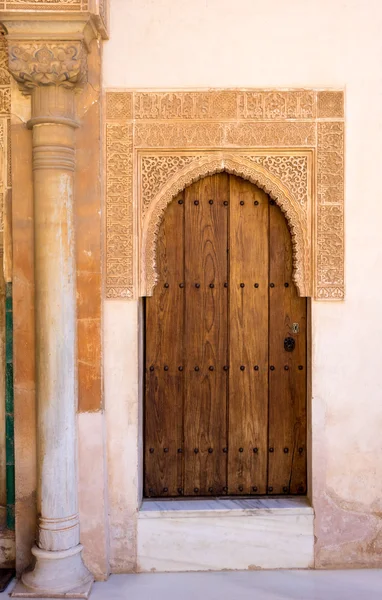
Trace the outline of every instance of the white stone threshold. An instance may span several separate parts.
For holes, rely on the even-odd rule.
[[[237,517],[255,515],[266,515],[270,514],[281,515],[297,515],[302,514],[307,515],[313,515],[313,510],[307,498],[303,497],[261,498],[223,498],[201,499],[176,499],[155,500],[147,499],[143,500],[140,510],[139,519],[168,518],[184,518],[222,516]]]
[[[138,515],[137,538],[137,567],[140,572],[162,572],[201,571],[312,568],[314,564],[314,533],[313,529],[314,513],[306,498],[288,498],[239,499],[222,498],[212,499],[168,500],[144,500]]]

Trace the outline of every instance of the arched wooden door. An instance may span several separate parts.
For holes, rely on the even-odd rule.
[[[264,192],[252,184],[237,177],[223,173],[202,179],[186,189],[168,206],[160,230],[157,247],[157,264],[159,279],[152,298],[146,298],[145,343],[145,497],[154,497],[287,494],[306,494],[306,384],[307,378],[306,299],[298,297],[292,278],[292,251],[290,234],[282,211]]]

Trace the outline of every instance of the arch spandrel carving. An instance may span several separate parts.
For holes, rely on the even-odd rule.
[[[303,202],[294,196],[280,178],[272,173],[262,165],[254,161],[253,157],[226,153],[217,155],[201,157],[196,156],[193,161],[187,162],[177,170],[157,192],[147,207],[143,197],[140,204],[144,207],[141,231],[141,242],[140,255],[141,259],[140,290],[140,296],[152,296],[158,276],[156,269],[156,245],[159,228],[167,206],[180,192],[193,183],[203,178],[223,171],[246,179],[261,188],[276,202],[283,212],[287,220],[292,239],[293,255],[293,278],[300,296],[311,296],[313,287],[312,276],[312,249],[310,225],[311,200],[308,188],[306,192],[307,201]]]
[[[313,297],[318,300],[343,300],[345,291],[344,278],[344,153],[345,131],[343,90],[304,89],[275,90],[247,89],[158,91],[117,89],[107,91],[105,99],[106,131],[106,297],[110,299],[137,298],[153,288],[155,277],[155,254],[150,240],[154,239],[163,213],[161,205],[196,178],[232,168],[232,172],[252,181],[269,192],[285,213],[292,233],[295,265],[295,280],[301,295]],[[206,172],[189,174],[199,165],[207,165]]]

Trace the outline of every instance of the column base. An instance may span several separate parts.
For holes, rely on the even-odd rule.
[[[20,598],[71,598],[88,599],[94,579],[83,563],[81,555],[83,546],[79,545],[74,548],[64,551],[55,552],[42,550],[35,546],[32,549],[32,553],[36,558],[36,562],[33,570],[25,572],[11,593],[11,597]]]

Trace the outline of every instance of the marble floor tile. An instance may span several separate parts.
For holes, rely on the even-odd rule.
[[[382,600],[382,570],[315,571],[307,570],[305,571],[264,571],[242,572],[149,574],[111,576],[107,583],[95,583],[91,598],[93,600],[242,600]]]

